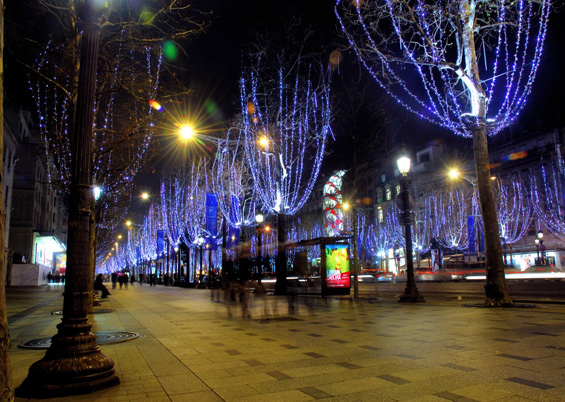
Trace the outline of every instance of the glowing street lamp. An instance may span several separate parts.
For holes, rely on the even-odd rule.
[[[537,250],[537,259],[540,265],[545,265],[545,247],[543,244],[543,238],[544,234],[542,230],[541,229],[537,232],[535,240],[534,238],[534,240]],[[541,252],[541,259],[540,256],[540,250]]]
[[[422,295],[420,295],[415,282],[413,260],[412,238],[411,227],[411,216],[409,194],[408,190],[409,186],[409,180],[408,175],[410,171],[411,160],[406,156],[401,156],[397,161],[398,169],[402,176],[401,181],[402,190],[403,212],[405,232],[406,253],[405,254],[407,279],[406,286],[404,293],[399,299],[399,302],[408,302],[417,303],[425,301]]]
[[[188,140],[194,137],[196,133],[193,127],[187,124],[180,126],[179,133],[180,137],[185,140]]]
[[[93,194],[95,202],[96,201],[98,201],[101,195],[102,191],[101,187],[97,186],[96,185],[93,189]]]
[[[266,231],[263,227],[264,219],[264,215],[259,213],[255,217],[257,225],[257,237],[258,241],[257,252],[257,265],[258,283],[261,283],[262,274],[263,260],[263,254],[262,235],[262,231]]]
[[[259,146],[264,149],[266,150],[268,148],[269,144],[269,138],[263,135],[259,137],[258,142]]]

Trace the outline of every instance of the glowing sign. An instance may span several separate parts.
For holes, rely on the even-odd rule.
[[[350,287],[350,269],[348,245],[344,244],[339,244],[335,245],[325,245],[326,261],[326,283],[328,288],[346,288]]]

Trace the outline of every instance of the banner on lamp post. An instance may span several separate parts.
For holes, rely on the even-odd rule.
[[[211,250],[217,250],[217,226],[218,204],[218,199],[217,194],[213,193],[207,193],[206,198],[206,231],[209,236],[207,240]]]
[[[157,233],[157,248],[156,246],[157,252],[157,258],[159,258],[163,252],[164,250],[164,231],[162,230],[158,230]]]

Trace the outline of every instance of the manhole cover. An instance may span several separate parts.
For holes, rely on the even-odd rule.
[[[92,313],[93,314],[106,313],[110,313],[115,312],[118,310],[116,309],[110,308],[106,309],[100,308],[102,309],[94,309]]]
[[[103,331],[99,332],[92,332],[96,335],[98,344],[110,344],[122,342],[139,338],[143,337],[143,335],[136,333],[132,332],[110,331]],[[18,345],[19,348],[40,349],[48,349],[51,345],[51,337],[47,338],[44,338],[32,340],[28,342]]]
[[[484,303],[469,303],[467,304],[466,304],[461,305],[465,307],[492,308],[537,308],[540,306],[533,304],[519,304],[517,303],[512,306],[504,307],[499,307],[485,306]]]
[[[93,310],[90,314],[109,313],[117,311],[117,309],[109,308],[107,309],[101,308],[99,309],[93,309]],[[52,312],[51,311],[51,315],[63,315],[63,312],[64,311],[61,310]]]
[[[289,316],[278,316],[276,317],[270,317],[262,318],[255,321],[257,321],[264,324],[266,323],[275,322],[294,321],[302,321],[302,319],[297,318]]]

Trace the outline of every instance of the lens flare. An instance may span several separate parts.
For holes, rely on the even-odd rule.
[[[164,43],[163,48],[163,53],[166,58],[170,61],[175,61],[177,60],[179,51],[175,43],[169,40]]]

